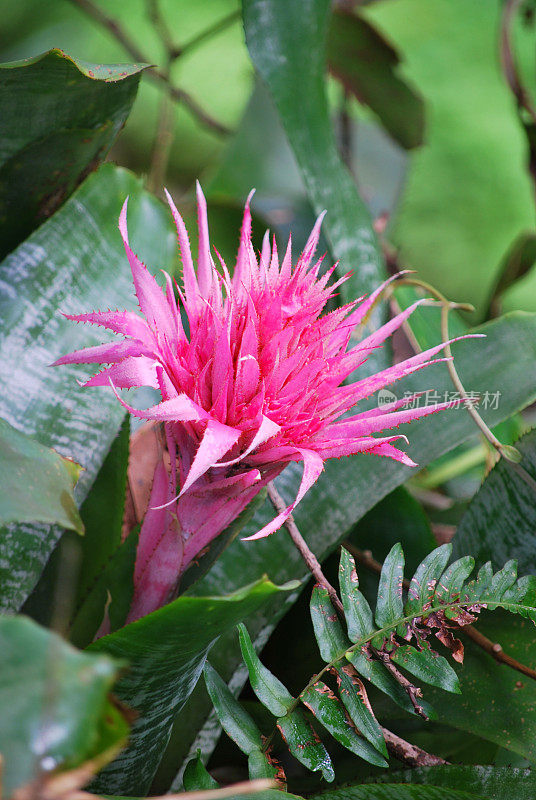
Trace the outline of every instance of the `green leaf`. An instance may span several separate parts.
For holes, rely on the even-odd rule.
[[[131,603],[133,592],[133,578],[138,539],[138,529],[134,529],[120,545],[76,611],[69,627],[69,640],[78,647],[85,647],[92,641],[104,618],[105,608],[109,619],[111,633],[117,630],[125,623]]]
[[[56,634],[42,628],[25,616],[0,617],[0,705],[2,709],[0,724],[0,751],[3,757],[3,790],[9,797],[15,788],[35,778],[37,769],[49,771],[58,767],[65,768],[73,767],[125,740],[129,728],[107,698],[121,663],[106,656],[81,653],[66,643]]]
[[[424,125],[424,104],[421,96],[400,77],[397,69],[400,59],[396,50],[378,31],[372,24],[362,17],[346,11],[336,9],[331,17],[327,49],[329,69],[359,101],[376,113],[385,128],[397,142],[408,150],[423,143]]]
[[[80,467],[69,463],[56,452],[17,430],[4,420],[0,418],[0,481],[2,488],[0,499],[0,524],[31,522],[35,521],[61,525],[82,534],[85,530],[73,496],[73,489],[80,472]]]
[[[402,595],[403,585],[404,555],[400,544],[395,544],[384,561],[380,577],[375,616],[375,621],[380,628],[388,626],[396,619],[403,617],[403,604]]]
[[[367,697],[361,681],[348,673],[349,667],[337,669],[337,680],[341,699],[359,733],[375,747],[382,755],[387,756],[387,750],[383,734],[380,725],[367,705]]]
[[[293,513],[299,529],[306,532],[309,546],[321,562],[346,538],[353,527],[371,508],[414,473],[408,468],[384,458],[356,456],[326,463],[324,473]],[[501,393],[499,406],[482,411],[486,422],[492,427],[536,398],[533,377],[526,368],[526,363],[536,362],[536,315],[518,313],[505,316],[482,327],[487,339],[463,341],[452,347],[461,379],[473,390],[482,392],[489,387]],[[279,533],[253,543],[236,539],[218,561],[217,566],[193,588],[196,594],[215,592],[235,586],[240,579],[252,580],[261,575],[269,562],[271,575],[279,582],[305,574],[302,560],[289,539]],[[407,430],[410,441],[408,453],[422,467],[475,434],[474,423],[463,408],[438,414],[411,424]],[[406,392],[426,391],[432,387],[441,397],[445,391],[452,391],[452,385],[444,365],[436,365],[401,381],[397,390],[398,398]],[[187,753],[198,730],[202,727],[209,711],[209,703],[199,694],[188,708],[190,737],[178,719],[174,743],[174,757],[178,760]],[[247,623],[254,638],[273,629],[295,598],[293,594],[285,603],[277,599]],[[354,654],[356,668],[363,676],[367,668],[375,681],[385,681],[406,709],[413,711],[406,695],[381,665]],[[230,639],[215,648],[218,659],[218,671],[228,680],[243,660]],[[289,466],[276,481],[280,493],[290,502],[297,495],[302,469]],[[247,533],[253,533],[273,518],[273,510],[266,504],[248,528]],[[527,360],[519,358],[519,341],[523,342]],[[215,739],[203,730],[203,747]],[[416,567],[423,556],[421,551],[414,556]],[[412,532],[409,517],[406,537]],[[341,503],[341,487],[345,489]]]
[[[84,377],[84,369],[75,365],[51,369],[49,365],[67,351],[102,342],[102,332],[94,326],[76,326],[61,316],[60,311],[75,313],[106,307],[136,308],[131,276],[117,224],[119,213],[125,198],[129,194],[129,224],[134,248],[143,260],[155,267],[169,267],[176,258],[176,243],[171,217],[160,202],[143,191],[141,183],[130,173],[109,164],[90,176],[67,203],[0,264],[0,315],[4,323],[0,337],[0,360],[11,381],[11,389],[0,398],[0,414],[13,425],[72,458],[84,467],[74,496],[81,502],[95,477],[124,418],[124,412],[110,390],[80,388],[76,380]],[[60,528],[26,525],[0,530],[0,610],[9,611],[18,609],[31,591],[61,534]]]
[[[421,651],[410,645],[402,645],[395,650],[391,657],[392,661],[412,674],[419,680],[450,692],[457,693],[461,692],[457,675],[447,659],[432,650],[429,645],[423,642]]]
[[[306,705],[319,721],[333,736],[338,742],[352,752],[370,763],[380,767],[387,767],[387,762],[379,754],[377,749],[370,744],[363,736],[358,734],[347,716],[341,703],[324,683],[319,681],[301,695],[302,702]]]
[[[350,643],[344,632],[336,611],[331,602],[327,591],[324,587],[317,585],[313,589],[310,602],[310,612],[315,635],[322,658],[328,663],[335,659],[343,653],[350,647]]]
[[[395,782],[427,785],[431,784],[436,787],[448,790],[462,791],[492,800],[511,800],[513,795],[518,800],[532,800],[536,791],[536,776],[533,770],[513,767],[449,765],[450,766],[423,767],[391,773],[387,782]]]
[[[210,664],[206,662],[203,671],[206,687],[221,725],[229,736],[246,755],[256,750],[260,750],[263,744],[260,732],[253,720],[236,699],[226,684]]]
[[[348,635],[352,642],[357,642],[361,637],[366,637],[375,630],[372,611],[366,599],[359,589],[359,582],[354,559],[345,548],[341,546],[341,554],[339,570],[339,578],[340,592],[345,614]]]
[[[536,480],[536,430],[532,430],[515,443],[523,457],[519,466],[501,459],[491,471],[479,491],[473,499],[461,521],[453,541],[454,554],[459,555],[464,552],[471,552],[479,566],[490,559],[494,567],[499,567],[511,558],[516,558],[520,572],[536,572],[536,549],[534,535],[536,524],[535,488],[531,480]]]
[[[376,785],[366,784],[364,785],[352,786],[315,796],[312,800],[361,800],[445,800],[445,789],[432,786],[418,786],[391,784]],[[464,791],[450,790],[448,796],[448,800],[489,800],[482,795],[470,793]]]
[[[438,600],[444,603],[457,599],[460,595],[462,587],[466,579],[474,569],[475,561],[472,556],[464,556],[456,561],[448,567],[440,578],[436,587],[434,601]]]
[[[187,763],[185,768],[183,778],[184,790],[187,792],[203,790],[218,789],[219,785],[209,773],[203,763],[200,756],[200,751],[198,750],[196,757]]]
[[[56,48],[38,56],[0,66],[0,259],[22,241],[66,200],[80,182],[104,160],[110,147],[126,120],[133,104],[144,65],[119,64],[99,65],[77,60]]]
[[[285,715],[290,707],[294,705],[295,700],[285,687],[261,662],[256,653],[245,625],[241,624],[238,627],[240,645],[244,661],[248,670],[250,683],[254,692],[261,702],[277,717]]]
[[[277,587],[265,578],[232,594],[221,597],[182,597],[147,616],[90,645],[89,652],[105,652],[129,662],[130,668],[116,686],[118,697],[138,713],[129,741],[129,747],[96,778],[92,787],[97,793],[141,796],[146,794],[168,740],[173,720],[192,691],[201,673],[209,650],[221,634],[235,626],[237,622],[256,610],[275,594],[293,587]]]
[[[333,134],[325,88],[325,47],[331,7],[329,0],[310,0],[296,4],[281,0],[243,0],[243,15],[247,46],[256,69],[267,85],[273,97],[305,183],[315,213],[329,210],[323,226],[334,259],[341,261],[340,275],[353,268],[355,275],[340,288],[342,299],[346,302],[377,286],[385,274],[381,254],[368,210],[358,194],[354,183],[339,157]]]
[[[270,779],[274,780],[278,775],[278,769],[271,761],[268,754],[258,749],[251,751],[248,756],[248,772],[250,780],[265,779]]]
[[[311,771],[320,771],[325,780],[329,782],[333,781],[335,777],[330,757],[313,728],[306,720],[300,711],[295,710],[277,720],[277,726],[290,751],[294,757]]]
[[[418,616],[431,601],[434,595],[438,581],[446,567],[452,551],[452,545],[448,543],[433,550],[420,564],[411,580],[408,592],[408,599],[405,606],[405,614]]]
[[[130,427],[129,417],[125,416],[119,432],[113,441],[109,452],[86,499],[81,507],[81,514],[85,528],[85,536],[82,542],[82,550],[78,585],[77,604],[83,598],[99,576],[121,543],[123,515],[124,511],[129,453]]]

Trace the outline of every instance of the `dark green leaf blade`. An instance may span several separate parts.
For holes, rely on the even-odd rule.
[[[387,767],[387,762],[379,755],[378,750],[369,743],[363,736],[358,734],[347,716],[341,703],[326,685],[319,681],[301,695],[302,702],[306,705],[319,721],[334,737],[340,743],[349,750],[370,763],[380,767]]]
[[[342,654],[350,647],[350,643],[344,632],[336,611],[331,603],[327,589],[317,584],[313,589],[310,602],[310,611],[315,635],[321,655],[326,663],[333,661]]]
[[[263,744],[260,732],[250,715],[246,712],[213,667],[207,661],[203,669],[204,678],[206,687],[221,725],[230,737],[245,754],[249,755],[252,751],[261,749]]]
[[[387,756],[387,749],[381,727],[369,707],[368,700],[364,686],[351,667],[337,668],[336,676],[339,688],[340,697],[350,717],[360,734],[372,744],[382,755]]]
[[[474,497],[459,526],[453,541],[453,554],[458,557],[466,553],[473,554],[479,566],[490,559],[495,569],[500,568],[510,558],[516,559],[520,573],[534,572],[536,561],[536,549],[534,535],[536,520],[535,490],[531,480],[536,481],[536,430],[532,430],[516,441],[516,448],[522,453],[521,470],[504,459],[500,460],[491,471]],[[530,370],[531,378],[534,381],[534,371]]]
[[[354,559],[345,548],[341,546],[341,554],[339,570],[339,582],[342,602],[344,609],[349,639],[353,642],[357,642],[360,638],[369,636],[375,629],[373,615],[368,602],[359,589],[359,583]]]
[[[284,716],[290,707],[294,705],[295,701],[286,688],[261,662],[256,653],[245,625],[241,624],[238,627],[240,645],[243,658],[249,673],[249,679],[253,690],[261,702],[276,716]]]
[[[144,65],[97,65],[75,59],[57,48],[35,57],[0,66],[0,258],[4,257],[62,204],[82,180],[103,161],[112,143],[124,124],[134,101]]]
[[[82,553],[77,603],[84,597],[121,543],[123,516],[127,483],[127,472],[129,455],[130,423],[129,417],[125,416],[122,423],[93,485],[81,508],[81,514],[85,528],[85,534],[82,544]]]
[[[331,782],[335,777],[330,757],[313,728],[305,719],[300,711],[294,710],[277,720],[277,726],[290,751],[298,761],[312,771],[320,771],[326,781]]]
[[[434,595],[437,583],[448,563],[452,550],[452,545],[448,543],[433,550],[420,564],[411,580],[407,600],[404,611],[406,615],[418,616],[431,601]]]
[[[403,601],[402,597],[404,564],[404,554],[400,544],[395,544],[384,561],[380,577],[375,617],[375,621],[380,628],[390,626],[394,621],[403,617]]]
[[[532,800],[536,792],[536,776],[533,770],[513,767],[458,765],[431,767],[419,767],[415,769],[391,773],[387,782],[396,782],[427,786],[432,785],[447,791],[461,791],[496,800],[510,800],[515,792],[515,800]]]
[[[82,534],[85,530],[73,496],[73,489],[81,468],[76,464],[70,464],[56,452],[22,433],[4,420],[0,418],[0,483],[2,487],[0,499],[0,524],[32,522],[36,521],[61,525]],[[72,471],[74,466],[75,472],[74,480]]]
[[[366,19],[353,13],[335,9],[331,19],[328,40],[328,62],[330,70],[359,101],[368,106],[375,112],[386,129],[403,147],[409,149],[422,144],[424,131],[424,104],[421,96],[402,79],[397,72],[399,57],[394,49]]]
[[[274,586],[267,578],[224,597],[195,598],[183,596],[153,613],[90,645],[89,652],[104,652],[128,661],[131,666],[117,685],[116,692],[121,700],[132,707],[139,715],[134,724],[128,748],[97,777],[92,786],[97,793],[143,796],[148,790],[168,739],[173,719],[192,691],[200,675],[210,648],[221,634],[234,628],[237,622],[262,606],[270,597],[287,588]],[[199,625],[199,619],[204,619],[204,625]]]
[[[465,581],[474,569],[475,561],[472,556],[464,556],[453,563],[448,567],[440,578],[436,587],[434,598],[434,604],[451,602],[459,598]]]
[[[122,663],[105,656],[81,653],[66,643],[56,634],[45,629],[23,616],[0,617],[0,703],[2,710],[0,725],[0,751],[3,757],[3,788],[9,797],[15,788],[35,778],[36,768],[73,767],[126,738],[128,727],[115,713],[107,698]],[[110,717],[110,726],[105,723],[106,717]],[[51,704],[51,690],[54,700]]]
[[[392,661],[399,666],[404,668],[419,680],[453,693],[461,693],[458,676],[446,658],[438,654],[423,642],[423,650],[418,650],[410,645],[402,645],[395,650],[391,657]]]
[[[69,627],[69,640],[78,647],[85,647],[92,641],[102,622],[106,611],[110,626],[110,633],[118,630],[126,620],[132,599],[134,587],[133,578],[139,531],[135,528],[117,549],[89,592],[76,610]]]
[[[204,790],[218,789],[219,785],[215,779],[209,773],[203,763],[200,756],[200,751],[198,750],[196,757],[190,760],[186,766],[184,771],[183,780],[184,790],[188,792]]]

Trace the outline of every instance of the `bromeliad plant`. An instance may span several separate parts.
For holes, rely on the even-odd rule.
[[[361,592],[354,559],[346,549],[341,548],[339,583],[343,612],[338,615],[325,586],[315,585],[310,602],[310,613],[319,650],[325,666],[312,677],[298,697],[293,697],[282,683],[259,660],[245,626],[239,625],[240,645],[252,688],[259,700],[276,719],[276,726],[293,756],[311,771],[319,771],[327,781],[333,781],[335,775],[329,754],[299,705],[305,706],[317,721],[342,746],[373,765],[387,767],[388,750],[399,755],[400,739],[379,724],[369,701],[363,679],[370,682],[406,710],[428,719],[434,711],[422,698],[422,690],[401,673],[401,669],[423,682],[450,692],[460,693],[458,677],[447,659],[436,651],[432,636],[447,648],[458,663],[463,663],[463,644],[455,636],[457,630],[476,621],[481,610],[501,608],[536,622],[536,578],[532,576],[517,578],[516,561],[510,561],[494,575],[490,561],[482,566],[473,580],[468,579],[474,568],[474,558],[466,556],[447,566],[452,550],[451,544],[446,544],[432,551],[417,568],[406,594],[403,589],[404,553],[398,543],[391,550],[382,567],[374,613]],[[266,738],[211,665],[207,663],[204,672],[206,686],[223,729],[247,756],[250,778],[273,777],[283,786],[285,778],[282,768],[270,754],[275,730]],[[440,764],[442,760],[420,751],[424,758],[421,764]],[[329,676],[339,696],[323,681]]]
[[[381,286],[373,293],[326,314],[321,313],[347,275],[330,285],[335,266],[321,275],[322,258],[314,261],[323,215],[319,217],[301,255],[293,267],[290,241],[281,263],[267,231],[259,257],[252,248],[249,198],[246,204],[234,277],[216,250],[221,272],[217,270],[210,251],[206,201],[198,184],[199,257],[195,272],[186,227],[169,194],[168,199],[177,230],[182,260],[183,288],[177,287],[178,305],[170,276],[166,275],[165,293],[132,250],[128,240],[125,202],[119,223],[142,316],[131,312],[109,311],[67,315],[69,319],[103,326],[124,338],[120,341],[83,349],[60,358],[55,364],[102,363],[110,365],[83,384],[87,387],[112,386],[113,390],[149,386],[160,391],[162,401],[150,408],[138,411],[117,395],[122,405],[137,417],[164,423],[163,457],[156,468],[149,506],[141,531],[134,577],[134,596],[128,622],[157,609],[172,597],[183,571],[290,462],[304,462],[303,476],[295,500],[250,539],[265,537],[279,529],[321,473],[325,459],[361,453],[385,456],[415,467],[409,456],[393,445],[402,435],[373,435],[445,408],[448,404],[414,407],[413,397],[346,416],[355,405],[400,378],[436,361],[445,342],[369,377],[345,385],[345,380],[409,317],[421,299],[348,349],[386,285]]]

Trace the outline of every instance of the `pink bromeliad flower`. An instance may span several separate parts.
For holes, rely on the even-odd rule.
[[[164,292],[129,246],[125,202],[119,222],[141,312],[107,311],[65,316],[75,321],[101,325],[122,336],[122,340],[76,351],[59,359],[56,364],[101,363],[110,365],[86,382],[84,386],[153,387],[161,392],[161,402],[150,408],[137,411],[118,396],[118,401],[136,417],[163,422],[169,458],[157,466],[148,510],[140,534],[134,577],[134,596],[128,622],[154,610],[169,600],[181,574],[196,556],[233,521],[262,488],[292,462],[303,462],[303,475],[297,496],[289,507],[249,539],[265,537],[279,529],[322,472],[325,459],[362,453],[386,456],[414,467],[414,462],[393,444],[401,435],[374,435],[446,407],[442,405],[404,408],[411,398],[344,417],[359,401],[425,365],[444,347],[439,345],[380,372],[345,386],[344,380],[409,317],[419,301],[347,350],[353,330],[364,321],[385,284],[370,295],[322,316],[323,309],[345,277],[329,285],[335,266],[319,277],[321,259],[313,262],[323,214],[319,218],[296,265],[292,266],[290,241],[281,263],[267,232],[259,258],[252,247],[249,199],[246,205],[236,265],[232,276],[216,250],[220,272],[211,256],[205,199],[198,184],[199,257],[195,271],[185,224],[166,192],[177,229],[183,269],[183,288],[176,288],[189,325],[185,331],[169,275]]]

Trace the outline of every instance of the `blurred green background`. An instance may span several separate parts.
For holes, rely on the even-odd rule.
[[[535,229],[534,189],[527,167],[529,157],[527,140],[514,98],[502,74],[499,53],[501,0],[385,0],[353,5],[397,51],[400,61],[394,71],[424,103],[425,123],[423,145],[406,150],[387,133],[380,118],[354,98],[346,98],[340,83],[330,77],[330,98],[335,126],[349,115],[351,166],[361,192],[375,216],[388,213],[387,237],[399,250],[400,264],[411,267],[453,299],[473,303],[478,309],[471,322],[487,317],[490,298],[504,266],[505,257],[517,237]],[[235,247],[239,207],[251,187],[256,186],[256,209],[272,227],[283,234],[291,224],[299,239],[304,236],[311,217],[301,179],[266,90],[255,83],[254,72],[245,44],[238,0],[160,0],[161,13],[175,46],[184,46],[205,31],[214,30],[172,63],[171,79],[230,133],[221,133],[207,127],[181,103],[173,103],[169,161],[162,177],[186,212],[191,211],[192,183],[198,177],[212,199],[212,239],[228,258]],[[74,56],[95,62],[132,61],[132,57],[113,35],[70,0],[20,0],[17,4],[1,0],[0,60],[9,62],[57,47]],[[132,114],[108,158],[154,182],[153,150],[164,89],[144,75]],[[151,63],[166,69],[166,51],[151,18],[151,3],[140,0],[103,0],[94,4],[115,19]],[[515,23],[516,59],[530,92],[535,82],[535,34],[533,18],[527,13]],[[500,297],[500,310],[536,310],[536,270],[531,268]],[[400,97],[395,91],[386,100],[395,114]],[[374,51],[356,69],[374,68]]]

